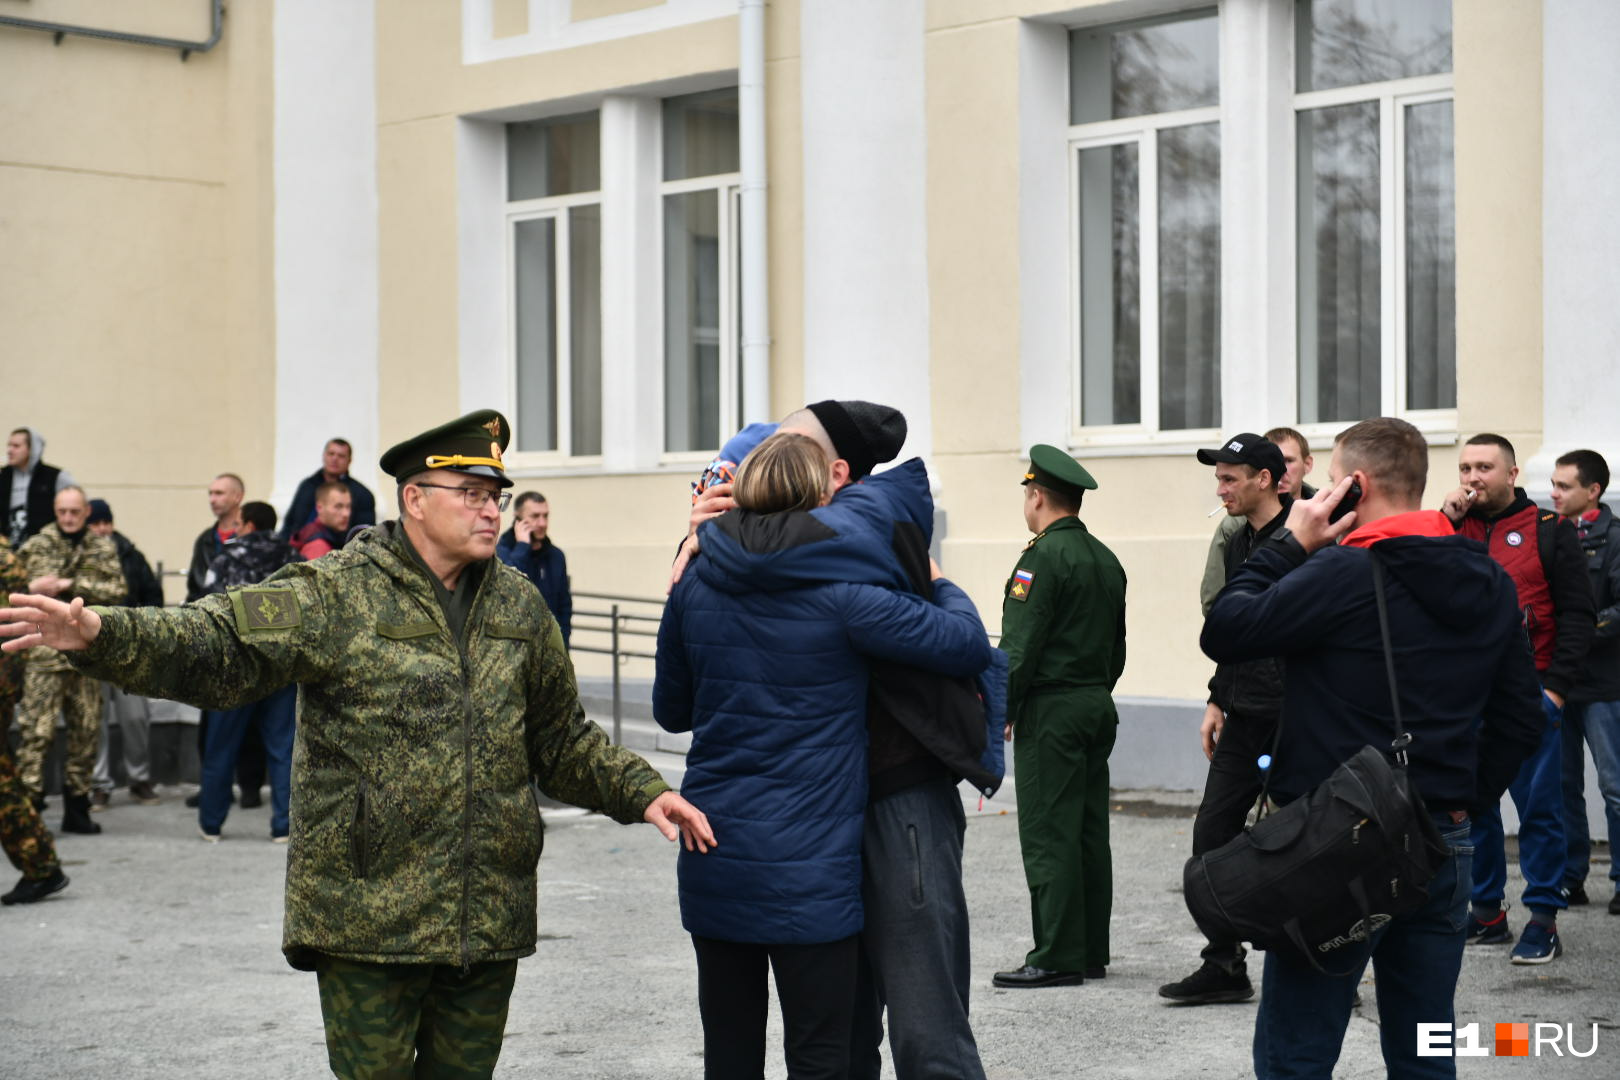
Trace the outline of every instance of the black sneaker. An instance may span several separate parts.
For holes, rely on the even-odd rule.
[[[1160,996],[1180,1004],[1195,1005],[1244,1002],[1252,999],[1254,991],[1245,969],[1232,972],[1206,961],[1198,971],[1179,981],[1161,986],[1158,991]]]
[[[51,876],[43,879],[22,878],[14,889],[0,896],[0,903],[7,906],[37,902],[65,888],[70,883],[68,878],[59,867]]]
[[[1617,891],[1615,895],[1611,899],[1608,905],[1608,912],[1612,915],[1620,915],[1620,891]]]
[[[1588,895],[1584,887],[1584,883],[1576,883],[1560,889],[1569,907],[1584,906],[1590,903]]]
[[[1509,944],[1516,940],[1506,917],[1506,904],[1493,919],[1486,921],[1481,920],[1470,911],[1466,935],[1466,945],[1486,945]]]

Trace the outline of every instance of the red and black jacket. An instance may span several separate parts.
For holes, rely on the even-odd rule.
[[[1595,605],[1583,550],[1574,527],[1554,513],[1537,507],[1520,487],[1515,489],[1515,499],[1504,511],[1491,515],[1472,510],[1456,525],[1459,534],[1484,543],[1492,557],[1508,572],[1517,590],[1520,608],[1544,688],[1566,697],[1576,682],[1595,633]]]

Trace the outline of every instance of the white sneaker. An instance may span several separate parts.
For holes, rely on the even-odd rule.
[[[202,840],[211,843],[216,843],[220,842],[221,838],[220,834],[216,833],[211,834],[199,828],[199,835]]]

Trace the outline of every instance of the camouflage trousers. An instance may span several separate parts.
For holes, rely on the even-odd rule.
[[[330,1067],[341,1080],[468,1080],[491,1077],[499,1056],[517,964],[516,960],[474,964],[468,972],[451,965],[361,963],[328,956],[318,962],[317,975]]]
[[[27,879],[40,880],[50,877],[59,867],[52,836],[41,820],[14,768],[6,735],[10,719],[9,710],[0,710],[0,843],[10,861]]]
[[[100,737],[103,704],[101,683],[75,671],[38,671],[31,663],[25,672],[22,697],[16,712],[21,740],[17,756],[17,766],[22,782],[32,795],[42,794],[44,789],[44,764],[54,738],[57,714],[61,711],[66,721],[66,755],[64,765],[64,791],[70,795],[86,795],[90,792]]]

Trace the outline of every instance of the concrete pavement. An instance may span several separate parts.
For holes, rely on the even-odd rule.
[[[317,1077],[327,1074],[314,978],[286,967],[279,951],[284,847],[268,843],[268,810],[233,811],[217,846],[197,840],[195,817],[176,796],[155,807],[134,807],[120,790],[98,836],[58,838],[73,884],[56,898],[30,907],[0,909],[0,1075],[13,1080],[53,1077]],[[1190,972],[1201,943],[1182,905],[1179,874],[1188,850],[1193,793],[1117,792],[1112,817],[1116,887],[1113,958],[1107,981],[1037,992],[992,989],[990,974],[1018,964],[1028,946],[1028,904],[1018,852],[1015,790],[979,808],[968,794],[967,890],[974,921],[974,1018],[981,1049],[991,1080],[1061,1077],[1246,1077],[1255,1006],[1172,1008],[1156,998],[1156,986]],[[552,811],[540,873],[540,951],[520,965],[499,1076],[561,1080],[701,1077],[701,1049],[691,948],[677,915],[672,847],[647,826],[626,827],[572,810]],[[1458,996],[1459,1023],[1479,1022],[1488,1048],[1497,1022],[1576,1024],[1576,1046],[1584,1051],[1597,1022],[1599,1046],[1594,1058],[1478,1058],[1461,1062],[1463,1077],[1615,1078],[1620,1072],[1620,920],[1605,913],[1607,864],[1598,865],[1591,883],[1596,904],[1563,917],[1566,956],[1544,967],[1511,967],[1505,948],[1469,951]],[[1373,986],[1368,977],[1335,1077],[1382,1077]],[[782,1077],[778,1024],[773,1021],[768,1077]],[[678,782],[682,758],[653,753],[656,763]]]

